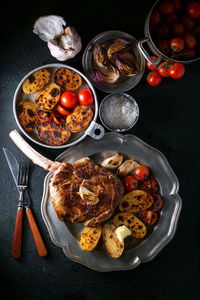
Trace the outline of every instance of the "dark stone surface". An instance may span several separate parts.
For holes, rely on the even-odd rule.
[[[138,86],[129,92],[137,100],[140,110],[140,118],[136,126],[130,132],[164,153],[180,181],[180,192],[183,202],[183,206],[177,231],[174,238],[153,261],[141,265],[136,269],[131,271],[106,273],[98,273],[67,259],[60,248],[56,247],[51,241],[41,215],[40,208],[43,186],[42,182],[47,172],[35,165],[31,176],[30,193],[33,201],[32,208],[50,255],[44,259],[40,258],[37,253],[27,220],[24,216],[23,247],[23,257],[18,261],[11,259],[11,252],[17,202],[18,195],[2,151],[0,151],[1,180],[0,205],[0,259],[1,289],[2,299],[85,299],[89,300],[114,299],[194,300],[199,299],[198,289],[199,265],[200,204],[198,190],[198,179],[200,163],[199,155],[200,149],[199,145],[200,85],[200,61],[186,66],[186,74],[181,80],[165,79],[160,86],[153,88],[146,84],[145,75]],[[97,34],[106,30],[115,29],[124,30],[139,39],[143,37],[144,21],[154,1],[141,1],[137,0],[129,1],[84,1],[80,3],[75,1],[50,1],[17,1],[11,5],[9,9],[1,11],[2,15],[7,14],[7,22],[1,27],[0,84],[0,141],[1,147],[6,147],[19,158],[24,157],[9,138],[8,133],[17,126],[12,111],[12,98],[18,83],[29,71],[41,65],[57,61],[50,55],[47,45],[31,32],[35,19],[42,15],[55,14],[63,16],[69,24],[73,25],[81,35],[84,49],[91,38]],[[30,143],[36,150],[54,160],[62,151],[51,151]],[[68,63],[82,71],[81,60],[83,50],[76,58],[72,59]],[[101,92],[97,91],[99,102],[106,95]]]

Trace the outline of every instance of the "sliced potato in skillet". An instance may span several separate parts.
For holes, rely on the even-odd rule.
[[[82,106],[77,106],[71,114],[67,116],[67,120],[66,120],[68,128],[69,128],[71,132],[78,132],[87,127],[92,119],[93,117],[93,113],[91,109],[87,106],[80,105]]]
[[[35,99],[35,105],[39,110],[50,111],[53,109],[58,102],[60,98],[61,93],[61,89],[60,88],[57,84],[53,83],[51,84],[40,92],[38,93]]]
[[[17,105],[17,109],[16,109],[19,120],[19,121],[22,126],[26,131],[31,132],[34,128],[38,121],[37,111],[33,103],[28,101],[22,101]]]
[[[23,92],[27,94],[31,94],[35,93],[39,91],[49,82],[50,78],[50,72],[46,69],[44,68],[37,71],[32,74],[23,82],[22,87]]]
[[[82,82],[81,76],[76,72],[70,70],[66,68],[60,68],[55,72],[54,79],[55,83],[62,87],[64,89],[69,91],[76,90],[81,86]]]

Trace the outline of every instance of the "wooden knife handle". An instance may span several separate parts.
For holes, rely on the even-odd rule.
[[[22,235],[23,216],[23,207],[18,207],[16,216],[15,227],[13,243],[12,248],[12,257],[16,259],[19,259],[21,257]]]
[[[45,257],[47,255],[47,251],[42,238],[38,228],[35,220],[34,217],[30,208],[26,208],[26,213],[28,220],[33,236],[37,250],[38,253],[40,257]]]

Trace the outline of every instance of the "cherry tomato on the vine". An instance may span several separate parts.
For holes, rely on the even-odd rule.
[[[152,86],[156,86],[160,84],[162,80],[162,78],[160,74],[156,71],[152,71],[152,73],[151,71],[147,77],[147,82]]]
[[[158,69],[159,74],[163,77],[169,77],[169,64],[167,62],[163,62],[159,64]]]
[[[186,44],[189,49],[191,49],[195,47],[197,43],[197,41],[195,37],[193,36],[195,35],[189,34],[185,36],[184,39]]]
[[[135,176],[129,175],[130,176],[126,176],[123,181],[123,184],[126,191],[129,192],[134,190],[137,189],[138,183],[138,181]]]
[[[178,79],[182,77],[183,77],[183,76],[185,73],[185,69],[184,65],[178,62],[177,63],[173,63],[175,64],[173,65],[169,68],[169,73],[170,77],[172,77],[174,79]]]
[[[147,191],[149,193],[155,193],[159,192],[159,185],[157,181],[154,177],[152,177],[148,179],[143,181],[140,186],[141,189]]]
[[[172,39],[170,43],[170,46],[173,51],[177,53],[181,52],[184,48],[185,46],[184,40],[181,38],[177,37],[177,38]]]
[[[149,176],[149,171],[148,167],[141,165],[140,166],[136,168],[133,172],[134,176],[138,179],[136,180],[143,181]]]
[[[148,61],[146,59],[146,66],[149,70],[153,70],[152,71],[157,69],[157,66],[152,64]],[[152,61],[154,61],[158,58],[156,56],[152,56],[150,57]]]

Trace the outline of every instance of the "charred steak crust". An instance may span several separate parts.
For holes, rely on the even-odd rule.
[[[50,192],[53,205],[58,217],[62,221],[68,219],[74,222],[84,222],[85,225],[92,227],[107,220],[112,214],[116,208],[124,192],[123,186],[119,178],[103,167],[96,166],[90,158],[86,157],[77,161],[74,164],[62,163],[53,176],[50,183]],[[83,181],[90,191],[98,194],[99,203],[93,204],[86,204],[79,194],[79,188]]]

